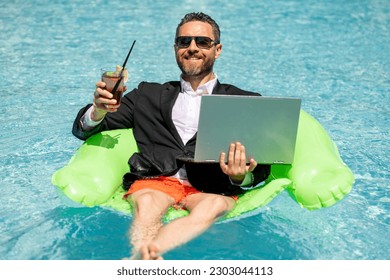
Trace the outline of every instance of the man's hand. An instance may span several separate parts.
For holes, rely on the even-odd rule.
[[[100,81],[96,83],[96,89],[94,93],[93,105],[93,109],[91,115],[91,119],[94,121],[98,121],[102,119],[108,112],[115,112],[119,109],[120,104],[117,105],[117,101],[114,99],[112,99],[113,97],[112,93],[111,93],[105,89],[106,84]]]
[[[227,155],[223,152],[221,153],[219,162],[221,169],[225,174],[229,176],[234,183],[241,184],[245,177],[245,174],[254,170],[258,163],[251,157],[249,166],[246,165],[246,154],[244,145],[238,142],[234,143],[231,143],[229,149],[228,154],[227,165],[225,160]]]

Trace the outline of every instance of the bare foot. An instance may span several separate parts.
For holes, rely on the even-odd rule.
[[[149,254],[152,260],[163,260],[163,258],[160,254],[160,251],[157,245],[153,244],[151,244],[148,246],[149,250]]]
[[[157,245],[153,244],[151,244],[147,245],[141,246],[139,253],[137,255],[138,259],[147,260],[163,260],[162,256],[159,255],[159,250]]]

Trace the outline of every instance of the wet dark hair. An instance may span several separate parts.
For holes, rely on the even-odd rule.
[[[182,18],[180,23],[178,25],[176,30],[176,34],[175,38],[178,36],[180,27],[185,24],[189,22],[195,21],[199,21],[203,22],[208,23],[211,25],[213,32],[214,37],[213,40],[219,43],[220,41],[220,30],[218,24],[209,16],[208,15],[201,12],[193,12],[187,14]]]

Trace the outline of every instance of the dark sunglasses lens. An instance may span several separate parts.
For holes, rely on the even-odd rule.
[[[201,48],[210,48],[211,46],[211,44],[212,40],[210,38],[206,37],[195,37],[195,41],[198,47]]]
[[[181,48],[186,48],[191,44],[192,38],[193,37],[177,37],[176,40],[176,45]]]

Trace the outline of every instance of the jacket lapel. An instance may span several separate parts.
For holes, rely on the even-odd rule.
[[[166,123],[169,130],[177,141],[180,146],[183,147],[184,145],[180,136],[177,131],[172,119],[172,110],[176,100],[180,91],[180,83],[178,82],[171,82],[166,84],[166,88],[162,90],[161,99],[161,113],[165,123]]]
[[[227,93],[224,86],[217,80],[217,82],[213,91],[212,94],[215,94],[226,95]]]

